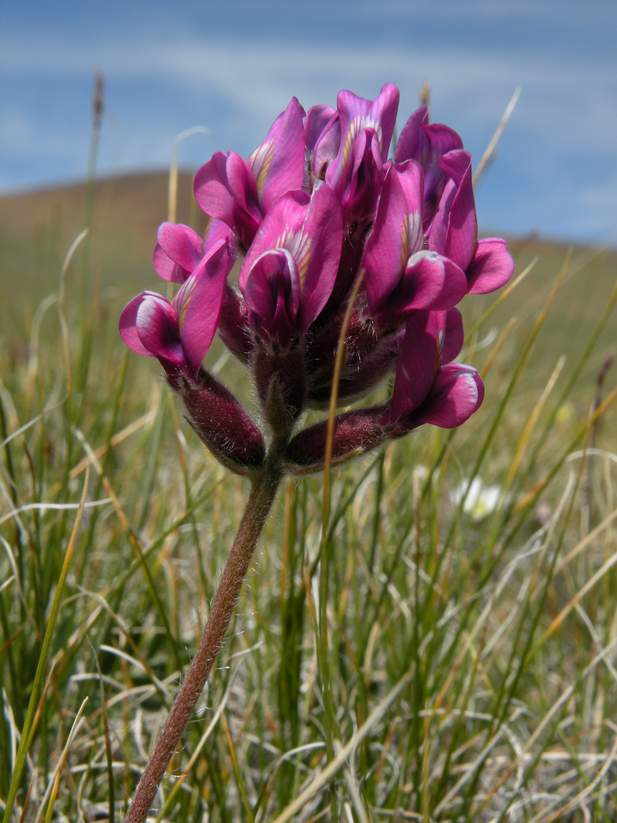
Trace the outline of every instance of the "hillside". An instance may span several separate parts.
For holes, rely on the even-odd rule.
[[[91,257],[95,275],[99,275],[105,284],[144,283],[150,271],[149,260],[156,227],[166,217],[167,201],[167,175],[161,171],[112,177],[98,180],[94,189],[82,183],[0,197],[0,268],[5,289],[10,282],[11,293],[26,304],[49,290],[56,281],[65,254],[73,239],[87,224],[91,202],[93,221]],[[178,220],[189,221],[190,215],[184,205],[190,202],[191,174],[180,174]]]

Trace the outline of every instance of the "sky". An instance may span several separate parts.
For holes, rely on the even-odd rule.
[[[193,168],[207,160],[214,151],[232,149],[247,154],[262,141],[271,122],[295,94],[306,108],[320,101],[334,105],[338,89],[347,87],[368,98],[376,95],[384,81],[394,81],[400,89],[399,129],[416,105],[423,82],[431,84],[431,120],[456,127],[477,162],[516,87],[522,87],[520,100],[493,163],[478,186],[477,197],[481,226],[509,233],[539,232],[548,236],[611,244],[617,243],[617,8],[616,0],[442,0],[433,3],[410,0],[178,0],[174,2],[97,0],[33,0],[29,3],[2,3],[0,9],[0,193],[49,185],[83,178],[87,164],[94,71],[105,75],[105,109],[99,156],[99,172],[106,174],[168,165],[175,135],[195,125],[209,128],[179,145],[180,162]]]

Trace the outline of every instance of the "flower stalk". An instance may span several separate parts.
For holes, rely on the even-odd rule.
[[[126,819],[128,823],[142,823],[146,820],[160,783],[208,678],[217,655],[223,643],[237,601],[260,535],[277,492],[281,475],[276,454],[253,479],[250,495],[213,601],[211,609],[197,653],[193,659],[147,765],[140,780]]]

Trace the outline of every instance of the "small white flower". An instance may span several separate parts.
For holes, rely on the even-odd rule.
[[[466,478],[453,490],[451,497],[453,502],[458,505],[464,497],[463,511],[474,520],[481,520],[496,510],[498,506],[502,493],[501,487],[497,485],[485,485],[479,477],[475,477],[469,486],[469,482]],[[468,485],[470,490],[467,493]]]

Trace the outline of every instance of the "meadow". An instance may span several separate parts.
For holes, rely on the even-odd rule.
[[[481,369],[487,388],[484,406],[461,430],[422,429],[376,454],[332,472],[330,515],[322,523],[322,478],[287,479],[266,529],[227,643],[163,787],[157,817],[160,821],[488,821],[613,820],[617,818],[617,481],[615,372],[606,356],[615,353],[616,253],[528,237],[512,239],[518,274],[503,293],[478,300],[466,312],[467,339],[463,359]],[[2,346],[0,352],[0,806],[7,820],[120,820],[203,627],[215,586],[247,495],[246,482],[225,472],[198,442],[156,368],[125,352],[117,333],[118,311],[137,289],[153,287],[149,259],[156,225],[167,216],[167,177],[154,173],[0,198],[0,241]],[[251,404],[252,388],[221,346],[210,352],[208,365]],[[189,202],[190,174],[179,175],[177,219],[198,224]]]

